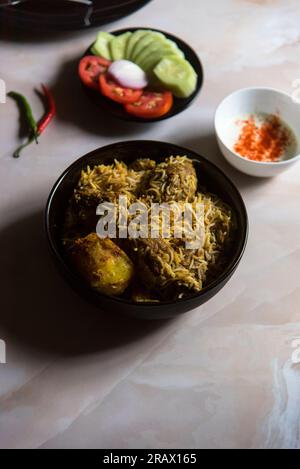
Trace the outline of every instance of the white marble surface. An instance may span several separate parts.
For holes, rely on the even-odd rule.
[[[205,67],[205,83],[199,98],[189,110],[171,120],[155,125],[130,125],[105,117],[85,99],[75,76],[77,58],[93,39],[96,30],[78,32],[49,39],[18,35],[2,25],[0,35],[0,77],[6,81],[7,88],[21,91],[29,97],[37,114],[43,111],[32,87],[42,81],[52,85],[58,104],[58,118],[40,140],[40,144],[27,150],[18,161],[10,156],[18,141],[18,113],[12,101],[0,105],[0,236],[1,256],[0,337],[7,343],[7,364],[0,364],[0,446],[6,448],[137,448],[229,448],[300,448],[300,365],[292,362],[293,340],[300,337],[300,230],[299,197],[300,164],[276,179],[265,181],[243,176],[228,166],[218,151],[213,133],[213,117],[216,106],[223,97],[236,88],[253,85],[273,86],[292,93],[292,81],[300,77],[300,8],[298,0],[153,0],[149,5],[127,18],[107,26],[106,30],[129,26],[145,26],[161,28],[179,35],[197,50]],[[99,146],[116,141],[143,137],[175,142],[200,152],[221,167],[235,182],[244,197],[250,217],[250,237],[246,253],[234,277],[216,297],[200,308],[174,321],[153,323],[139,323],[115,316],[113,310],[105,318],[75,295],[58,275],[49,257],[41,225],[42,211],[50,188],[63,169],[78,157]]]

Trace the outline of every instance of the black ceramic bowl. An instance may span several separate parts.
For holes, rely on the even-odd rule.
[[[48,200],[45,213],[45,224],[46,234],[52,252],[60,270],[75,290],[87,299],[99,306],[100,310],[109,311],[111,315],[116,312],[125,313],[143,319],[154,319],[172,317],[191,310],[204,303],[216,294],[228,281],[238,266],[244,251],[247,239],[248,227],[247,213],[241,196],[236,188],[223,172],[206,159],[190,150],[169,143],[142,140],[121,142],[103,147],[92,152],[75,161],[60,177],[53,187]],[[186,155],[190,158],[197,160],[199,164],[195,164],[200,185],[204,185],[208,190],[217,194],[232,207],[237,226],[235,238],[228,256],[228,261],[222,274],[210,284],[206,286],[202,291],[187,298],[172,301],[157,303],[136,303],[132,301],[120,298],[107,296],[99,293],[90,288],[74,270],[65,255],[60,236],[62,224],[68,200],[80,176],[81,170],[88,165],[93,166],[100,163],[111,164],[114,159],[122,160],[127,163],[146,156],[158,161],[172,155]]]
[[[119,35],[128,31],[133,32],[139,29],[150,29],[154,31],[162,33],[169,39],[175,42],[185,55],[185,57],[191,64],[195,70],[198,76],[197,86],[193,94],[187,98],[174,98],[173,105],[169,112],[161,117],[152,119],[142,119],[129,114],[124,110],[122,105],[116,103],[111,100],[106,98],[96,91],[83,85],[84,89],[93,102],[100,106],[107,112],[118,118],[133,122],[143,122],[145,123],[156,122],[167,119],[180,113],[186,109],[192,102],[195,99],[201,88],[203,83],[203,69],[200,61],[197,55],[192,48],[180,39],[166,32],[150,28],[141,27],[139,28],[128,28],[111,32],[115,35]],[[91,45],[84,55],[91,55]]]

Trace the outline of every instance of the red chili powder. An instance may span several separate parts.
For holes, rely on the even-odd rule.
[[[251,116],[242,122],[242,128],[238,139],[234,146],[234,151],[238,153],[239,155],[251,160],[266,162],[277,162],[283,154],[286,148],[290,143],[290,139],[291,135],[289,131],[282,123],[277,115],[268,115],[262,122],[261,124],[256,123],[254,116]]]

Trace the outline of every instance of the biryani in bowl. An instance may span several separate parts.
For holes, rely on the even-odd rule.
[[[186,298],[199,292],[220,275],[228,262],[228,255],[233,241],[236,224],[231,207],[215,194],[209,192],[203,184],[199,182],[195,168],[196,162],[183,154],[165,157],[159,160],[151,158],[151,154],[127,163],[116,159],[110,164],[86,165],[74,187],[65,212],[62,227],[61,237],[65,255],[84,283],[99,293],[110,296],[123,298],[138,303],[157,303]]]

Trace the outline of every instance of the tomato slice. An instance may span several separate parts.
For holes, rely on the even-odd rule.
[[[134,116],[147,119],[160,117],[166,114],[171,108],[173,104],[173,97],[172,93],[168,91],[162,92],[158,92],[144,91],[140,98],[134,103],[125,105],[126,111]]]
[[[95,56],[91,55],[92,56],[86,56],[82,58],[79,64],[79,74],[81,81],[87,86],[99,90],[99,76],[106,72],[111,63],[110,61],[104,58],[99,56]]]
[[[136,90],[129,88],[123,87],[116,82],[106,74],[102,74],[99,78],[100,89],[103,95],[112,100],[119,103],[123,104],[127,104],[132,103],[138,100],[141,96],[143,91],[141,90]]]

